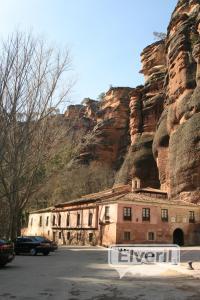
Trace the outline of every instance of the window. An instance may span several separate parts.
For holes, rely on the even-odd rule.
[[[42,224],[42,216],[40,216],[39,221],[39,225],[41,228]]]
[[[142,211],[142,220],[145,221],[150,221],[150,208],[143,208]]]
[[[89,233],[89,242],[92,242],[93,240],[93,233]]]
[[[130,232],[126,232],[128,231],[124,232],[124,240],[126,241],[130,241]]]
[[[55,215],[53,215],[53,219],[52,223],[54,227],[56,224],[55,220],[56,221]]]
[[[66,226],[68,227],[70,224],[70,214],[67,214]]]
[[[62,235],[60,231],[59,233],[59,238],[60,240]]]
[[[47,232],[48,236],[50,235],[50,231],[48,229],[48,234]]]
[[[189,223],[194,223],[195,221],[195,216],[194,211],[189,211]]]
[[[155,236],[154,232],[148,232],[148,240],[150,241],[154,241],[155,240]]]
[[[88,220],[88,226],[92,226],[93,213],[89,213]]]
[[[168,222],[168,209],[161,209],[161,220],[164,222]]]
[[[105,220],[109,220],[110,216],[110,207],[109,206],[105,206]]]
[[[59,214],[58,219],[58,225],[60,228],[61,224],[61,214]]]
[[[67,235],[67,240],[70,240],[70,232],[68,230]]]
[[[77,241],[80,241],[81,239],[81,233],[77,233]]]
[[[77,226],[80,226],[80,213],[78,213],[77,216]]]
[[[46,219],[46,226],[48,226],[49,222],[49,216],[47,216]]]
[[[132,217],[132,209],[129,207],[124,207],[123,210],[123,218],[124,220],[128,220],[131,221]]]
[[[21,242],[26,243],[35,242],[35,239],[27,238],[23,238],[22,237]]]
[[[33,224],[33,218],[31,218],[30,224],[31,228]]]

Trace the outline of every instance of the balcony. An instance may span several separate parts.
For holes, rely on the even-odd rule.
[[[150,219],[150,216],[143,216],[142,219],[142,221],[148,221],[149,223]]]
[[[129,216],[123,216],[123,220],[126,221],[132,221],[132,216],[131,215]]]
[[[161,221],[164,222],[168,222],[168,217],[161,217]]]
[[[189,223],[195,223],[195,219],[193,218],[189,218]]]
[[[111,216],[107,215],[105,217],[105,222],[108,223],[110,222],[110,217]]]

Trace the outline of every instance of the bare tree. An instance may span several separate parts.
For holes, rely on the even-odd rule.
[[[59,132],[59,126],[54,126],[58,116],[54,113],[62,103],[66,100],[70,90],[71,84],[66,76],[70,68],[70,61],[69,52],[62,53],[52,48],[47,47],[44,41],[34,38],[32,34],[27,35],[22,33],[17,32],[11,36],[8,40],[2,43],[0,51],[0,199],[3,199],[8,204],[9,210],[9,225],[7,237],[14,239],[19,232],[20,228],[20,218],[23,210],[28,201],[38,188],[43,176],[43,163],[51,157],[61,139],[61,132]]]

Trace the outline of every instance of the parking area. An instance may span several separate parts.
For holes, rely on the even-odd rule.
[[[36,256],[28,256],[21,255],[16,257],[14,261],[6,267],[0,270],[0,299],[4,300],[9,299],[31,300],[35,299],[82,300],[127,300],[131,299],[138,300],[153,300],[157,299],[162,300],[195,300],[200,299],[200,280],[191,276],[195,272],[200,275],[200,269],[199,258],[200,248],[183,248],[181,253],[186,263],[190,259],[196,261],[193,266],[197,269],[193,271],[186,270],[186,264],[181,267],[180,271],[169,270],[160,276],[156,277],[141,277],[128,274],[121,279],[115,269],[108,266],[107,261],[107,249],[95,247],[62,247],[57,251],[47,256],[40,255]]]

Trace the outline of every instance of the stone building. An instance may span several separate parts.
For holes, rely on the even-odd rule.
[[[24,234],[29,235],[40,235],[45,236],[56,241],[60,244],[83,245],[87,244],[108,246],[112,244],[145,243],[175,243],[181,245],[195,245],[200,243],[200,205],[178,200],[170,200],[165,192],[151,188],[140,188],[138,180],[133,180],[133,185],[118,185],[111,189],[97,193],[84,196],[79,199],[59,204],[49,208],[32,212],[29,216],[29,223]]]

